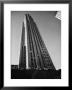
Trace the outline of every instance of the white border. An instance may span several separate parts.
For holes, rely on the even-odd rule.
[[[69,18],[68,12],[69,14],[69,5],[67,4],[4,4],[4,85],[5,87],[18,86],[16,87],[20,86],[24,86],[22,87],[27,86],[68,86],[68,35],[69,23],[68,16]],[[10,40],[11,24],[11,11],[61,11],[61,19],[62,17],[61,26],[61,63],[62,75],[62,79],[53,79],[55,80],[51,79],[10,79],[11,74],[10,61]]]

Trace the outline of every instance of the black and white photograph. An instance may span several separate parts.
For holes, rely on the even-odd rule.
[[[69,20],[68,22],[68,12],[69,7],[68,4],[4,4],[4,86],[59,86],[68,85],[68,27]]]
[[[11,11],[11,79],[61,79],[61,12],[59,11]]]

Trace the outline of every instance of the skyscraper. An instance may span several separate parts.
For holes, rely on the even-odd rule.
[[[22,33],[21,44],[20,56],[19,65],[20,68],[26,68],[27,66],[27,69],[37,69],[39,70],[46,69],[44,70],[53,69],[55,70],[55,68],[53,64],[49,54],[42,38],[39,31],[37,26],[32,17],[28,14],[24,15],[26,16],[25,21],[26,21],[25,24],[23,23]],[[27,45],[25,45],[25,40],[27,43]],[[26,38],[24,37],[27,36]]]
[[[19,68],[24,68],[25,70],[26,66],[26,52],[25,39],[25,30],[24,23],[23,21],[22,29],[21,42],[20,52],[20,56],[19,60],[20,58],[19,63]]]

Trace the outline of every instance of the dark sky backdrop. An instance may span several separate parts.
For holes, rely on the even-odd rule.
[[[40,34],[41,34],[47,48],[49,53],[56,68],[56,69],[60,69],[61,67],[61,21],[56,18],[55,17],[55,12],[53,11],[32,11],[30,12],[26,11],[28,12],[24,11],[25,12],[21,11],[12,11],[11,14],[11,64],[19,64],[20,47],[21,37],[22,27],[22,23],[24,19],[24,15],[27,13],[29,13],[33,18],[36,23],[38,28],[39,28]]]

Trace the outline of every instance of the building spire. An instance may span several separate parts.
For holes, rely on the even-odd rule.
[[[25,69],[26,67],[26,52],[25,39],[25,32],[24,21],[22,24],[22,31],[21,40],[20,53],[19,64],[19,68],[22,69],[22,68]]]

